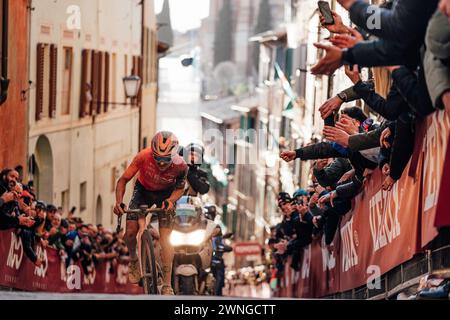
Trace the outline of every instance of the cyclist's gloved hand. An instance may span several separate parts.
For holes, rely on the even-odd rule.
[[[126,210],[126,208],[125,204],[121,203],[116,203],[116,204],[113,210],[116,215],[122,215],[124,214],[124,210]]]
[[[175,205],[172,201],[168,200],[165,200],[162,205],[162,209],[167,210],[165,211],[171,212],[175,210]]]

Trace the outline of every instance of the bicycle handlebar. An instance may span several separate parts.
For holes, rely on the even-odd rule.
[[[166,212],[166,210],[161,208],[148,208],[148,206],[142,206],[141,208],[137,209],[132,209],[124,210],[124,214],[139,214],[158,213],[162,213]],[[122,215],[118,215],[116,233],[119,233],[121,229]],[[123,210],[125,205],[122,206]]]
[[[161,213],[166,211],[165,209],[159,208],[150,208],[148,209],[134,209],[124,210],[124,213],[127,214],[131,214],[135,213],[140,214],[157,213]]]

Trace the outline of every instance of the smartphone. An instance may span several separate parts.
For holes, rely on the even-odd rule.
[[[331,25],[335,23],[331,10],[329,3],[326,1],[318,1],[318,7],[320,11],[322,16],[326,19],[325,20],[324,24],[329,25]]]
[[[325,126],[327,126],[334,127],[335,125],[335,115],[333,112],[333,114],[329,116],[325,119],[324,118]]]

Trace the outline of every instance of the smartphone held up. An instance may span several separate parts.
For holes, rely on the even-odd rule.
[[[326,1],[318,1],[318,7],[321,14],[324,18],[325,19],[324,24],[327,25],[331,25],[335,23],[331,9],[329,3]]]

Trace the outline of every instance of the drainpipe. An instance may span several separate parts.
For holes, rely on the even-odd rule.
[[[8,40],[9,30],[8,32],[9,20],[8,14],[9,12],[9,0],[3,0],[3,4],[2,27],[2,40],[1,38],[2,43],[1,64],[2,68],[0,84],[1,84],[0,101],[1,106],[7,99],[7,93],[10,81],[8,78]]]

